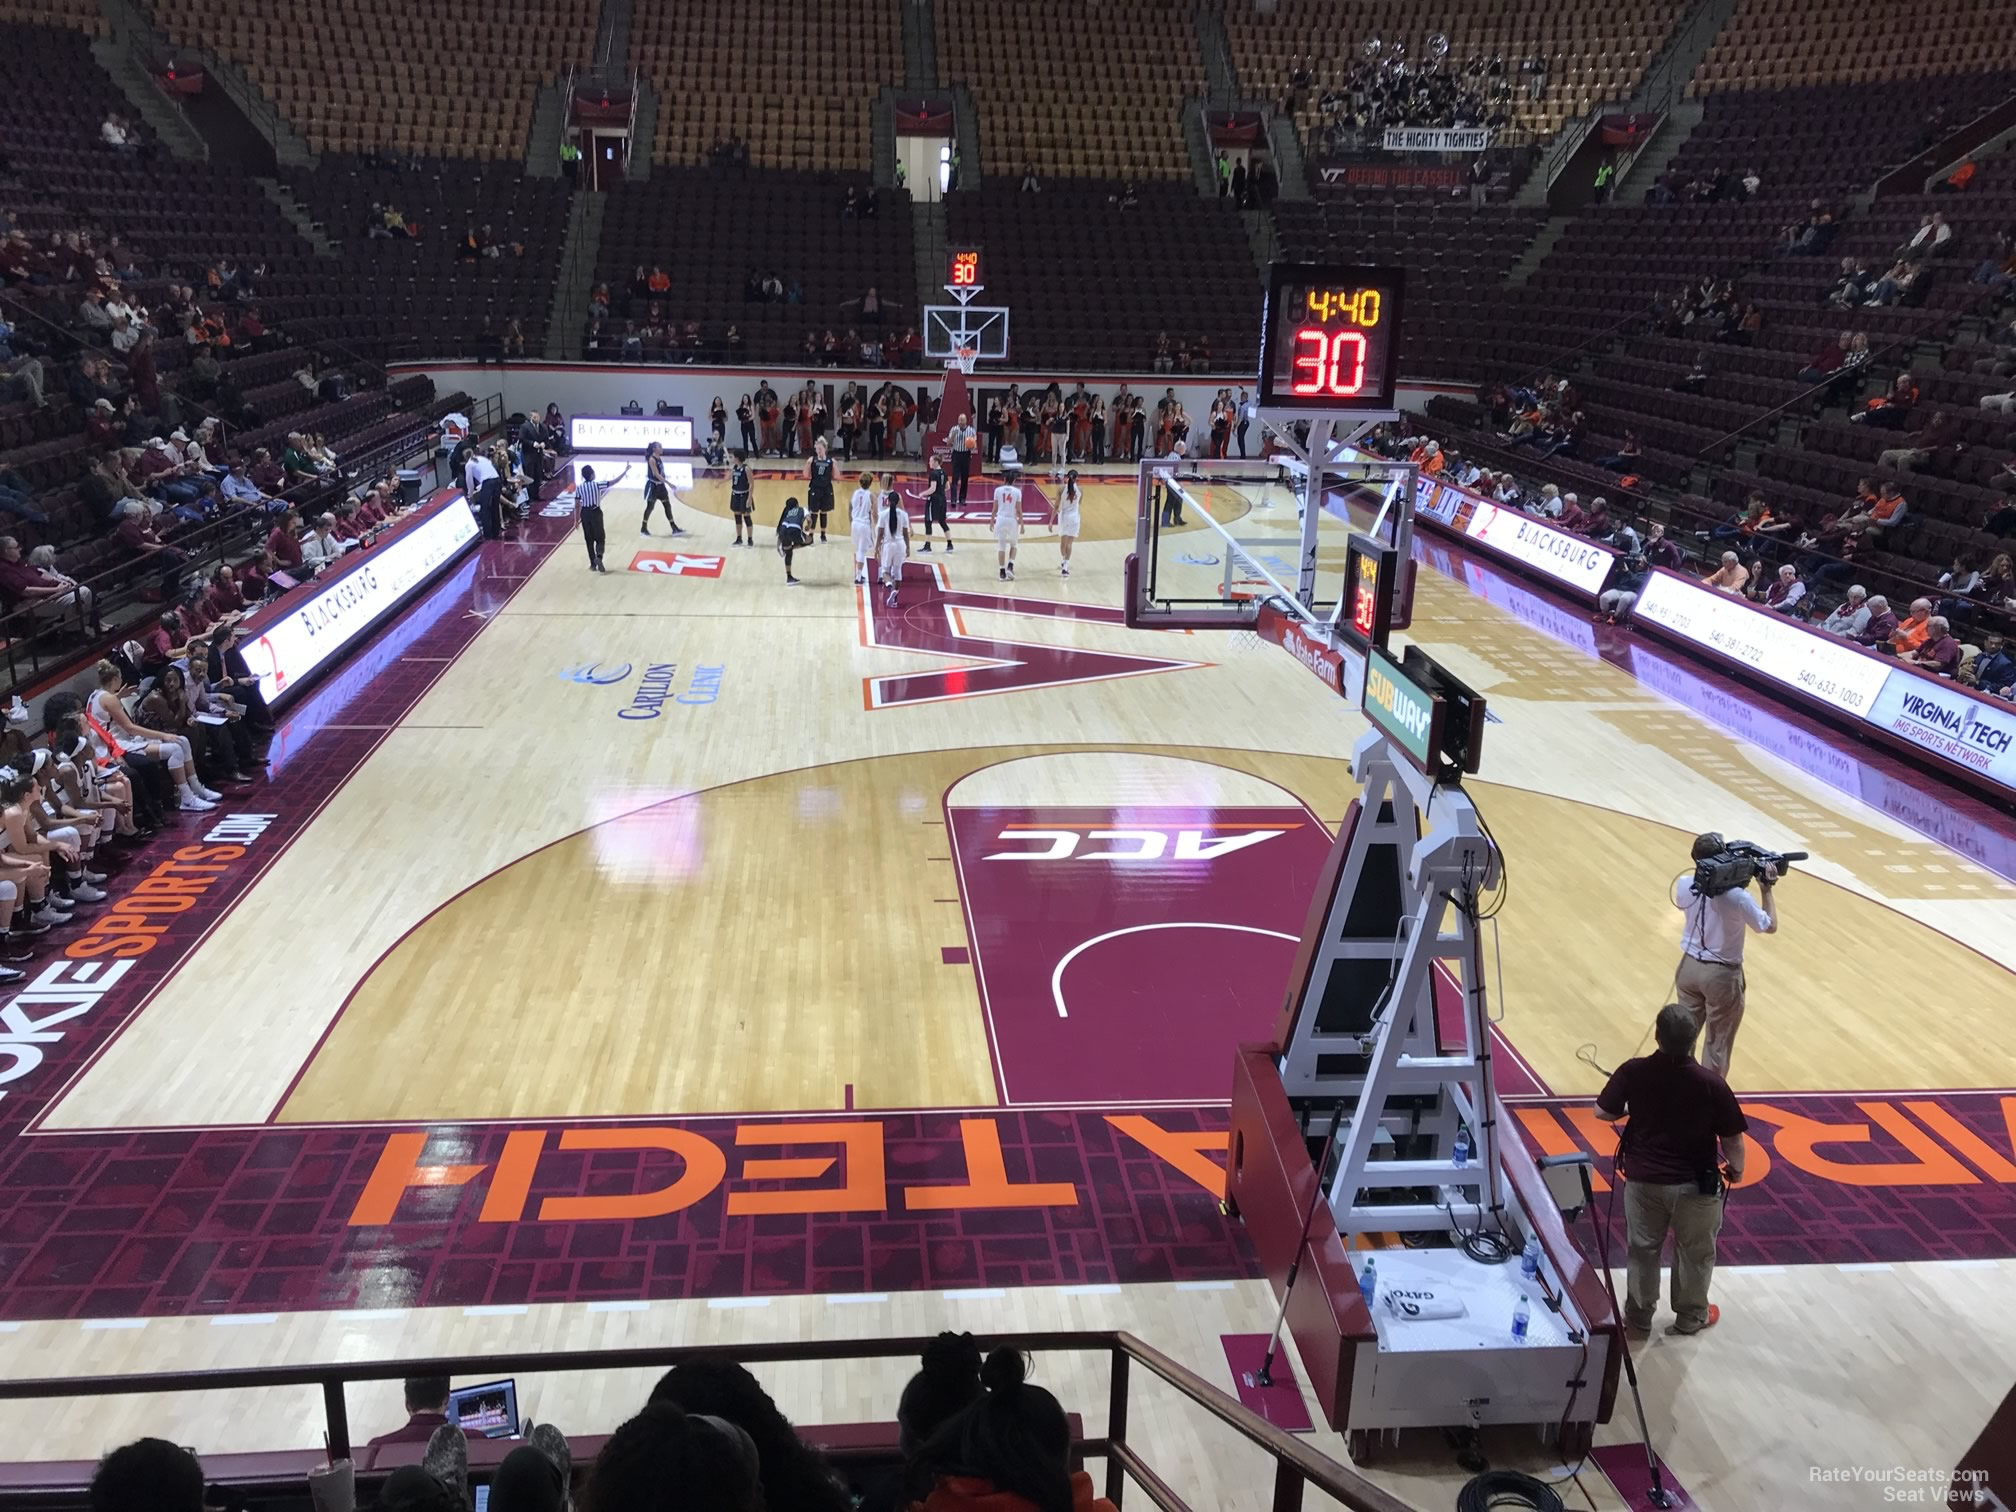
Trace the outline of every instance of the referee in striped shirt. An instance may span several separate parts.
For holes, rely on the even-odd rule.
[[[627,464],[614,478],[604,481],[597,479],[592,465],[582,467],[575,491],[575,515],[581,526],[589,557],[591,571],[607,573],[603,558],[606,534],[602,503],[605,493],[625,477],[630,469]]]

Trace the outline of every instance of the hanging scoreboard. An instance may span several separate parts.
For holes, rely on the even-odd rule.
[[[1258,404],[1266,409],[1351,415],[1385,413],[1397,409],[1398,341],[1405,282],[1402,268],[1277,262],[1270,267],[1262,335]]]

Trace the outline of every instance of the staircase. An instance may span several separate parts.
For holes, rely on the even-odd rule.
[[[265,195],[313,248],[318,256],[332,259],[337,253],[337,243],[327,235],[324,226],[313,218],[285,185],[270,177],[259,177],[254,180]]]
[[[642,181],[649,178],[656,131],[656,120],[660,105],[659,95],[651,81],[640,73],[637,77],[637,104],[633,123],[631,151],[624,176],[631,181]]]
[[[872,182],[878,188],[892,189],[897,187],[897,145],[896,120],[898,90],[896,86],[886,85],[880,89],[871,105],[871,162]]]
[[[1704,106],[1700,99],[1683,99],[1675,104],[1662,119],[1650,140],[1640,149],[1626,170],[1612,186],[1612,203],[1636,202],[1665,171],[1703,118]]]
[[[949,299],[944,286],[948,241],[946,209],[942,200],[928,203],[912,201],[913,249],[917,280],[918,330],[923,333],[922,309],[926,305],[947,303]]]
[[[632,0],[602,0],[597,27],[595,48],[593,53],[594,67],[608,77],[627,76],[629,71],[630,35],[633,13]]]
[[[1520,258],[1507,272],[1505,282],[1506,287],[1524,287],[1572,223],[1575,217],[1564,215],[1550,216],[1528,245]]]
[[[1291,201],[1308,201],[1313,197],[1302,142],[1292,117],[1269,107],[1262,107],[1266,112],[1267,127],[1274,165],[1279,181],[1276,199]]]
[[[938,63],[935,39],[935,0],[898,0],[901,6],[905,89],[912,92],[934,90],[938,87]]]
[[[100,0],[100,11],[111,27],[107,35],[92,42],[91,52],[129,101],[135,112],[174,157],[184,161],[203,161],[209,158],[208,145],[180,108],[155,81],[148,59],[167,61],[174,53],[138,10],[124,0]]]
[[[111,26],[110,36],[93,44],[94,55],[109,42],[116,42],[152,56],[193,58],[201,62],[208,87],[224,95],[268,145],[278,168],[314,167],[318,160],[303,138],[295,132],[276,107],[239,67],[203,47],[172,49],[136,0],[98,0],[100,12]],[[148,90],[158,97],[160,91],[145,74],[144,63],[140,69]],[[135,103],[151,126],[153,118],[137,98]],[[196,130],[179,111],[174,111],[183,125]],[[118,71],[107,62],[108,69],[119,80]],[[131,87],[121,80],[122,86],[131,95]]]
[[[970,90],[964,84],[954,84],[951,90],[954,109],[954,149],[958,156],[960,185],[965,188],[978,188],[982,174],[981,132],[977,107]]]
[[[553,180],[561,175],[560,150],[566,123],[567,103],[563,98],[563,88],[560,82],[548,82],[539,86],[535,96],[535,106],[528,134],[525,167],[526,177]]]
[[[1192,17],[1204,68],[1208,103],[1228,105],[1239,97],[1239,86],[1220,12],[1214,6],[1199,5]]]
[[[560,271],[549,310],[545,355],[546,360],[565,360],[580,357],[582,336],[588,317],[588,300],[593,288],[607,198],[604,194],[583,192],[572,195]]]
[[[1181,125],[1193,181],[1202,196],[1214,199],[1218,192],[1214,160],[1206,119],[1206,101],[1192,95],[1184,99],[1181,108]]]

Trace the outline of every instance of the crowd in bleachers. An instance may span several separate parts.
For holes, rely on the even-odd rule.
[[[489,1512],[652,1512],[1006,1512],[1113,1512],[1075,1461],[1073,1421],[1053,1393],[1029,1380],[1030,1358],[1010,1348],[983,1354],[971,1335],[947,1333],[930,1343],[896,1407],[899,1463],[849,1480],[804,1440],[755,1376],[730,1358],[700,1358],[676,1365],[659,1380],[639,1410],[602,1439],[591,1465],[577,1466],[569,1439],[551,1423],[521,1423],[522,1439],[478,1487],[472,1484],[467,1437],[450,1415],[450,1380],[441,1376],[406,1380],[407,1422],[370,1441],[372,1446],[424,1445],[420,1463],[402,1466],[361,1489],[345,1464],[311,1475],[319,1512],[348,1512],[360,1504],[394,1512],[473,1512],[480,1488]],[[206,1506],[204,1469],[193,1451],[162,1439],[144,1438],[112,1451],[99,1463],[90,1490],[92,1512],[202,1512]]]

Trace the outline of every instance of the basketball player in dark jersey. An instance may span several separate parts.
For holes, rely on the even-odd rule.
[[[814,443],[813,454],[808,462],[807,497],[804,508],[806,519],[804,543],[810,545],[815,528],[819,542],[827,541],[828,516],[833,508],[834,460],[829,454],[826,439],[822,436]]]
[[[645,455],[647,478],[644,493],[644,511],[640,534],[649,536],[649,523],[655,506],[662,507],[671,535],[677,537],[686,534],[677,525],[672,513],[671,500],[672,496],[664,465],[661,443],[654,441],[647,446]]]
[[[777,549],[784,562],[787,586],[798,586],[799,582],[792,573],[793,557],[796,549],[807,543],[807,516],[796,497],[788,497],[775,528],[775,534]]]
[[[934,454],[929,463],[927,475],[930,491],[924,510],[924,528],[925,540],[919,553],[930,553],[933,549],[930,538],[934,524],[945,533],[946,552],[952,552],[954,548],[947,520],[948,501],[947,496],[947,478],[942,462]]]
[[[753,489],[746,451],[738,450],[735,454],[731,476],[730,509],[736,532],[734,544],[754,547],[753,502]],[[744,534],[747,529],[746,542]]]

